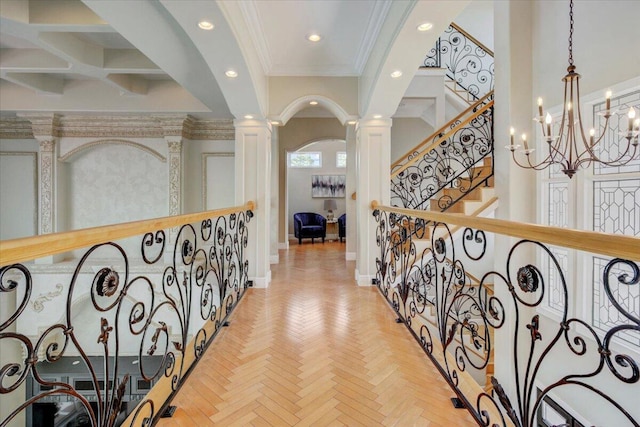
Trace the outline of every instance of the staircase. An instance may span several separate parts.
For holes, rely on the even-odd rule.
[[[493,137],[493,53],[455,24],[451,24],[427,56],[423,66],[445,68],[445,85],[447,93],[468,106],[455,117],[391,165],[391,204],[396,207],[437,211],[477,216],[490,214],[497,204],[494,188]],[[493,292],[492,285],[479,288],[480,281],[469,273],[445,295],[438,295],[434,289],[415,289],[415,283],[421,283],[415,275],[422,275],[429,266],[421,265],[421,252],[430,250],[437,238],[452,239],[462,238],[462,230],[456,229],[448,230],[448,235],[433,235],[433,225],[404,218],[393,218],[390,243],[393,253],[412,254],[397,261],[404,267],[398,272],[402,277],[395,288],[399,298],[394,305],[402,317],[401,306],[424,307],[415,319],[441,336],[455,324],[460,334],[452,337],[440,336],[441,343],[451,339],[452,348],[463,345],[482,368],[476,372],[476,380],[488,394],[492,389],[490,378],[493,374],[493,348],[487,344],[494,341],[485,327],[476,323],[472,308],[456,307],[454,316],[437,312],[457,304],[454,300],[464,292],[483,292],[485,302]]]

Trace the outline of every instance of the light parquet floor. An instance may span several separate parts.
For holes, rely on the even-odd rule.
[[[272,283],[268,289],[249,289],[231,317],[229,327],[222,330],[171,403],[178,407],[172,418],[160,420],[158,427],[192,426],[477,426],[466,410],[454,409],[450,401],[453,393],[403,325],[395,323],[393,313],[375,287],[359,287],[354,284],[354,262],[344,261],[344,243],[334,242],[298,245],[292,242],[289,250],[280,252],[280,263],[272,266]]]

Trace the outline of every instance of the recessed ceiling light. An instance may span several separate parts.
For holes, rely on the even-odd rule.
[[[349,125],[355,125],[356,123],[356,121],[355,120],[352,120],[347,122]]]
[[[395,70],[389,75],[393,78],[396,79],[401,77],[403,73],[399,70]]]
[[[311,34],[307,36],[307,40],[311,41],[312,42],[317,42],[321,40],[323,38],[318,34]]]
[[[273,125],[280,125],[280,122],[276,120],[273,120],[269,122]]]
[[[433,24],[429,22],[426,22],[419,25],[418,24],[417,30],[423,32],[431,30],[433,28]]]
[[[198,27],[204,30],[211,30],[214,28],[214,24],[209,21],[205,20],[200,20],[202,21],[198,22]]]
[[[245,115],[244,118],[247,119],[252,119],[255,117],[252,115]]]
[[[230,78],[235,78],[239,75],[238,74],[235,70],[230,69],[225,72],[225,75]]]
[[[313,106],[318,105],[318,101],[310,101],[309,104]]]
[[[378,119],[382,118],[382,115],[378,114],[377,114],[373,116],[374,119]]]

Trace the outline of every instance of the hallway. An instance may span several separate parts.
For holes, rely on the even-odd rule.
[[[454,394],[403,325],[394,323],[395,315],[375,287],[358,288],[353,281],[355,261],[344,261],[344,244],[333,242],[300,245],[292,242],[289,251],[280,251],[280,264],[272,266],[273,279],[269,289],[249,289],[230,319],[230,326],[222,330],[172,402],[178,407],[172,419],[160,419],[158,426],[322,426],[472,426],[476,424],[466,410],[453,408],[450,399]]]

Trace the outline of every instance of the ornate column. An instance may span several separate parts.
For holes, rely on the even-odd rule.
[[[168,116],[166,117],[158,117],[157,119],[162,129],[164,138],[168,146],[168,179],[169,177],[168,188],[169,192],[168,197],[169,206],[168,207],[168,213],[171,217],[182,213],[182,202],[183,198],[182,191],[182,156],[183,136],[186,124],[189,119],[189,116]]]
[[[57,131],[59,127],[59,116],[55,114],[47,115],[24,115],[23,117],[30,122],[34,138],[38,141],[40,146],[38,160],[39,202],[39,219],[38,234],[47,234],[59,231],[56,223],[57,211],[56,188],[57,176],[56,153]]]
[[[169,194],[169,216],[181,215],[182,211],[182,138],[173,136],[169,137],[164,136],[168,146],[168,160]]]
[[[246,253],[249,264],[249,279],[253,281],[255,287],[267,287],[271,280],[269,242],[270,244],[271,162],[271,125],[265,121],[249,119],[234,121],[236,132],[235,167],[235,189],[236,193],[235,202],[237,206],[252,199],[256,204],[256,213],[249,223],[249,242]]]
[[[356,128],[356,164],[358,164],[356,186],[357,197],[356,204],[357,226],[356,280],[359,286],[371,286],[371,280],[375,278],[376,270],[375,260],[378,253],[376,238],[376,222],[373,217],[370,207],[371,200],[375,200],[384,205],[388,205],[390,201],[390,130],[392,123],[390,118],[372,119],[359,121]]]
[[[48,138],[36,137],[40,145],[39,156],[39,234],[46,234],[54,232],[55,198],[54,188],[55,158],[55,145],[56,141],[52,137]]]

